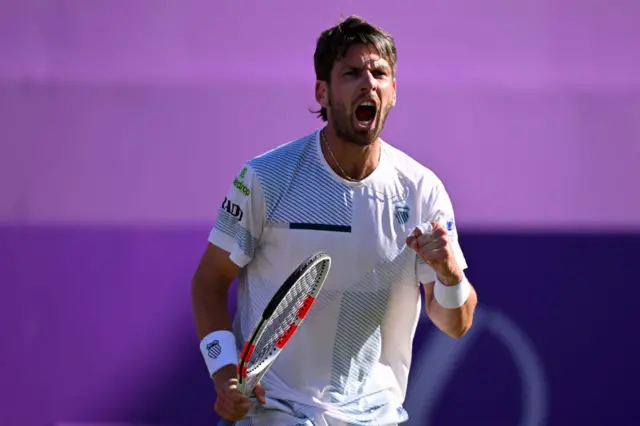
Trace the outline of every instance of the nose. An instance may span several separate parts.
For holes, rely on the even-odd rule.
[[[377,80],[368,69],[363,75],[363,80],[361,88],[362,93],[367,93],[376,90],[378,81]]]

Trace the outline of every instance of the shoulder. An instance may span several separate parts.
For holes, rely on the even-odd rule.
[[[278,175],[294,166],[302,160],[308,150],[313,147],[313,142],[316,136],[316,131],[297,139],[282,144],[255,157],[247,162],[246,165],[251,168],[260,180],[268,179],[274,176]]]
[[[390,154],[395,162],[394,166],[398,169],[398,173],[406,179],[416,192],[418,201],[421,206],[421,217],[422,222],[437,220],[441,220],[443,215],[446,219],[448,227],[453,225],[453,206],[451,200],[443,182],[433,171],[397,148],[388,146]]]
[[[395,147],[388,142],[384,142],[384,148],[386,155],[388,155],[399,174],[418,190],[424,194],[429,193],[441,186],[442,182],[436,173],[406,153]]]
[[[243,173],[247,176],[251,178],[252,185],[259,187],[269,209],[274,205],[288,187],[300,163],[306,158],[313,154],[314,143],[316,136],[315,130],[314,132],[292,141],[287,142],[261,154],[246,162],[243,166]]]

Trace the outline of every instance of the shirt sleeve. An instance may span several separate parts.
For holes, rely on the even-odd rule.
[[[438,182],[431,193],[426,198],[426,210],[422,218],[423,224],[434,222],[440,222],[447,230],[454,255],[460,268],[464,271],[468,266],[462,250],[458,240],[458,233],[456,227],[455,216],[452,202],[442,182]],[[425,284],[436,281],[436,272],[418,256],[416,254],[417,260],[416,264],[417,270],[417,275],[420,283]]]
[[[230,253],[230,259],[240,267],[247,265],[253,258],[260,243],[264,227],[265,209],[265,202],[261,186],[254,170],[246,163],[234,179],[218,210],[218,216],[209,236],[209,242],[221,248]]]

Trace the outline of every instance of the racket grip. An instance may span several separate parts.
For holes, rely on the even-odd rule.
[[[253,392],[259,381],[259,377],[255,376],[249,376],[244,379],[244,382],[238,385],[238,390],[243,394],[248,397],[253,396]]]

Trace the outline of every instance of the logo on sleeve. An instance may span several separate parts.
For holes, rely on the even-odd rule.
[[[452,232],[453,230],[454,232],[455,224],[453,219],[448,219],[446,223],[446,227],[447,231]]]
[[[247,167],[244,167],[239,174],[238,177],[235,178],[233,182],[233,186],[235,187],[242,193],[246,196],[249,196],[251,192],[249,188],[243,182],[247,172]]]
[[[222,204],[222,208],[227,212],[234,217],[239,221],[241,221],[243,217],[243,212],[240,207],[236,204],[234,203],[226,197],[225,198]]]
[[[244,167],[241,171],[238,177],[240,180],[244,180],[247,170],[247,167]]]
[[[250,190],[240,179],[236,178],[235,178],[233,182],[233,186],[235,187],[242,193],[246,196],[250,196]]]
[[[454,241],[457,239],[455,222],[453,218],[448,218],[445,225],[447,231],[448,231],[450,241]]]

